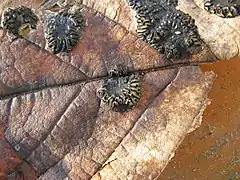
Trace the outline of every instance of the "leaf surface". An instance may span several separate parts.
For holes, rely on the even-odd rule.
[[[236,56],[240,56],[239,50],[240,44],[240,16],[233,18],[227,18],[229,19],[219,17],[204,10],[203,4],[206,1],[202,0],[178,0],[178,9],[179,9],[188,14],[194,19],[198,27],[199,33],[201,37],[218,59],[229,59]],[[126,0],[106,0],[102,1],[94,0],[76,0],[79,2],[100,12],[112,20],[120,24],[125,28],[136,35],[137,24],[135,16],[135,12],[127,5]],[[57,2],[61,5],[60,1],[54,0],[49,0],[45,7],[49,7]]]
[[[83,13],[87,22],[82,39],[69,54],[61,54],[55,55],[45,48],[45,41],[43,31],[43,21],[50,12],[45,6],[40,6],[41,2],[31,3],[21,0],[17,1],[9,1],[5,8],[18,5],[22,3],[33,8],[36,14],[41,18],[36,31],[32,31],[26,39],[21,39],[11,42],[7,36],[3,34],[1,43],[0,66],[0,148],[6,148],[6,154],[0,153],[0,158],[4,164],[4,170],[0,171],[0,177],[5,177],[10,174],[9,178],[17,179],[20,171],[26,180],[34,177],[34,171],[28,177],[26,173],[31,166],[39,179],[64,179],[68,177],[72,179],[122,179],[131,178],[154,179],[161,173],[179,144],[187,134],[199,126],[201,122],[201,116],[208,103],[207,94],[210,89],[214,77],[213,73],[202,73],[197,64],[204,62],[211,62],[217,60],[206,45],[201,52],[188,58],[175,61],[166,60],[147,44],[138,39],[136,35],[131,32],[130,27],[123,26],[119,19],[114,22],[114,18],[101,13],[104,9],[95,8],[102,4],[117,5],[118,1],[113,2],[103,1],[99,4],[83,6]],[[143,73],[142,88],[143,97],[131,111],[123,113],[112,112],[109,107],[101,102],[96,93],[102,82],[106,78],[108,73],[117,63],[129,67],[129,71],[136,71]],[[51,6],[57,2],[60,6],[68,4],[68,1],[49,1],[45,3]],[[128,17],[128,13],[117,8],[105,12],[115,12],[115,16],[122,13]],[[4,159],[15,155],[17,160],[12,164]]]

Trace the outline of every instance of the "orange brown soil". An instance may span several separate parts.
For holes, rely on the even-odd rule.
[[[228,61],[219,61],[214,64],[202,65],[202,71],[212,71],[217,74],[217,77],[210,92],[209,97],[212,101],[211,105],[208,106],[204,113],[202,125],[195,131],[186,137],[176,152],[174,157],[159,178],[159,180],[193,180],[191,179],[202,180],[209,179],[213,180],[240,179],[240,137],[239,139],[240,131],[240,59],[235,58]]]

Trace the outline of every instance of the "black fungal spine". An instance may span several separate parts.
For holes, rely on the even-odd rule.
[[[19,6],[15,8],[8,8],[5,10],[4,11],[2,15],[1,26],[2,28],[7,30],[17,37],[17,38],[22,37],[26,37],[30,31],[30,29],[36,29],[39,18],[33,12],[30,8],[23,6]]]
[[[101,86],[97,91],[98,95],[104,103],[108,104],[112,110],[119,112],[123,112],[128,111],[133,108],[136,104],[141,98],[142,94],[141,93],[141,78],[139,74],[140,73],[135,73],[129,74],[127,73],[125,68],[118,66],[119,67],[114,69],[109,72],[110,78],[105,80]]]
[[[44,23],[44,32],[47,43],[47,47],[55,54],[59,53],[60,52],[67,52],[71,51],[74,46],[78,43],[82,35],[83,30],[85,25],[85,20],[83,16],[80,11],[81,10],[77,10],[77,11],[73,13],[69,13],[65,11],[61,12],[57,14],[52,14],[48,16]]]

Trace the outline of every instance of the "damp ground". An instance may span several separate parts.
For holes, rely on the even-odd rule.
[[[196,130],[188,135],[184,140],[176,152],[174,156],[161,175],[158,180],[236,180],[240,180],[240,58],[235,58],[227,61],[222,61],[212,64],[204,65],[201,67],[203,71],[213,71],[218,76],[214,82],[211,92],[209,94],[209,98],[213,101],[207,108],[204,113],[202,125]]]

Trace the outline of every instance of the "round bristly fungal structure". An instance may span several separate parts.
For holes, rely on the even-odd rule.
[[[240,0],[209,0],[211,1],[206,1],[204,4],[204,9],[210,13],[218,15],[219,17],[226,18],[232,18],[237,16],[240,15]]]
[[[18,38],[19,37],[26,37],[30,31],[32,29],[36,29],[37,24],[39,20],[39,19],[33,12],[30,8],[23,6],[18,6],[20,7],[12,8],[6,8],[2,14],[1,25],[2,28],[7,30],[12,33],[12,34]]]
[[[110,106],[110,107],[113,111],[120,112],[125,112],[131,110],[141,98],[142,94],[141,93],[141,76],[137,73],[132,73],[130,74],[123,70],[119,70],[115,69],[109,72],[110,78],[105,80],[101,86],[97,91],[98,96],[101,98],[102,102],[103,102]]]
[[[57,14],[50,14],[46,19],[44,23],[44,31],[46,42],[47,48],[48,48],[55,54],[59,53],[60,52],[65,52],[67,53],[71,51],[74,46],[78,43],[82,35],[82,32],[84,27],[84,23],[85,21],[83,16],[80,11],[76,11],[78,12],[71,13],[65,12],[61,12]]]
[[[176,9],[177,1],[171,0],[173,1],[168,0],[174,5],[165,6],[162,4],[163,0],[158,2],[159,1],[149,1],[129,0],[130,6],[136,11],[137,25],[137,33],[140,38],[150,44],[154,48],[158,51],[163,54],[168,58],[175,58],[175,59],[183,57],[192,53],[193,48],[197,47],[201,47],[202,41],[198,32],[197,27],[194,20],[189,15],[182,12]]]

